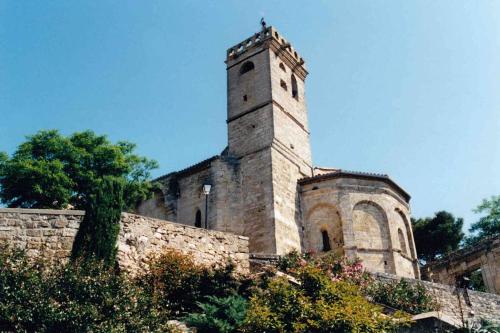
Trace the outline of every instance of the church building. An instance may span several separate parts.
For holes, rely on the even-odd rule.
[[[409,194],[386,175],[350,171],[334,168],[314,167],[311,154],[305,86],[308,73],[304,60],[286,39],[274,28],[264,26],[262,30],[227,50],[226,64],[227,76],[227,118],[228,144],[222,153],[181,170],[169,173],[155,180],[161,190],[151,199],[141,203],[137,209],[139,214],[198,227],[230,232],[249,237],[250,252],[257,254],[284,254],[292,250],[320,252],[333,251],[351,259],[360,258],[367,270],[378,272],[384,272],[418,279],[419,272],[410,219]]]

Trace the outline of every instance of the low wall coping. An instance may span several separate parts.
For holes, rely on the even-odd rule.
[[[66,210],[44,209],[37,209],[17,208],[0,208],[0,213],[11,213],[30,214],[34,214],[57,215],[72,215],[81,216],[85,215],[85,211],[81,210]]]
[[[122,212],[122,216],[127,215],[134,216],[140,218],[144,218],[150,220],[154,220],[160,223],[166,224],[170,224],[181,227],[185,228],[194,229],[199,231],[202,230],[208,233],[216,235],[229,235],[237,237],[238,239],[245,240],[249,240],[249,237],[244,236],[236,234],[231,232],[223,231],[212,229],[206,229],[193,226],[176,222],[169,221],[137,214],[134,213]]]

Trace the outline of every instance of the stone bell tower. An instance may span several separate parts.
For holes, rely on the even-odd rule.
[[[251,252],[283,254],[293,249],[300,249],[302,228],[297,180],[304,177],[312,176],[312,167],[305,93],[305,79],[308,74],[303,60],[290,44],[272,27],[266,27],[264,23],[261,31],[226,51],[228,101],[227,114],[228,136],[228,154],[239,159],[241,179],[241,210],[243,233],[251,238],[250,247]]]

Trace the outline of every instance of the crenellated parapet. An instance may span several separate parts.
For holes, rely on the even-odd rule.
[[[227,53],[226,63],[228,68],[263,50],[268,49],[272,50],[282,61],[288,65],[297,76],[304,80],[308,74],[304,60],[292,46],[273,26],[266,28],[228,49],[226,53]]]

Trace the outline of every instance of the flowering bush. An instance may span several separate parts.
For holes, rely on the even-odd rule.
[[[363,287],[365,287],[373,281],[369,274],[365,272],[360,261],[349,261],[346,257],[342,257],[329,253],[319,256],[313,256],[309,253],[305,254],[301,254],[296,251],[293,251],[288,254],[281,257],[278,262],[277,268],[289,274],[296,275],[298,271],[307,266],[313,266],[318,268],[325,272],[334,281],[347,281]]]
[[[370,284],[367,289],[367,294],[376,302],[384,304],[397,309],[403,310],[409,313],[414,314],[437,310],[439,305],[433,300],[432,296],[421,283],[411,284],[406,279],[402,279],[398,281],[390,281],[384,282],[380,281]]]
[[[296,252],[283,256],[277,268],[283,269],[286,273],[296,276],[302,274],[301,278],[306,285],[320,290],[324,289],[324,285],[329,283],[323,275],[322,280],[311,280],[305,279],[303,274],[307,271],[308,275],[311,271],[322,272],[331,282],[347,282],[354,285],[359,286],[363,293],[374,301],[412,314],[416,314],[437,309],[437,304],[424,286],[418,283],[414,285],[409,283],[405,280],[401,280],[396,282],[379,282],[374,280],[364,269],[360,261],[350,261],[346,258],[327,253],[327,254],[319,256],[302,255]]]
[[[366,272],[364,270],[363,266],[359,260],[354,261],[350,261],[345,257],[341,257],[329,254],[312,259],[312,264],[320,268],[328,274],[333,281],[346,281],[362,287],[365,287],[373,281],[370,275]]]

